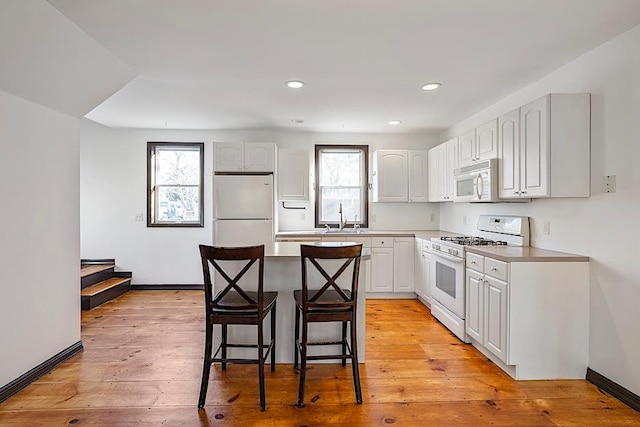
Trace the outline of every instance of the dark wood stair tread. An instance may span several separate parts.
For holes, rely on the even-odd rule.
[[[115,268],[115,264],[92,264],[90,265],[81,265],[81,278],[84,277],[107,270]]]
[[[85,288],[81,290],[81,297],[92,297],[114,287],[131,280],[131,278],[127,277],[112,277],[89,287]]]

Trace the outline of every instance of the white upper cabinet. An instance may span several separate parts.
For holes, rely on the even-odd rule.
[[[408,202],[408,154],[407,150],[378,150],[373,153],[373,202]]]
[[[532,102],[499,118],[500,198],[572,197],[588,197],[590,193],[590,94],[551,94]]]
[[[472,164],[476,162],[485,160],[496,157],[498,148],[497,125],[497,120],[494,119],[458,137],[458,164],[460,167]]]
[[[409,202],[428,202],[428,150],[409,150],[408,153],[409,170],[408,177]]]
[[[257,142],[232,143],[216,142],[214,150],[214,172],[274,172],[275,166],[275,144],[271,143]]]
[[[476,130],[474,129],[463,134],[458,137],[458,162],[460,166],[463,166],[471,164],[475,161],[476,155]]]
[[[516,109],[498,118],[498,151],[499,165],[498,169],[499,173],[499,198],[515,198],[520,197],[520,109]]]
[[[306,149],[278,149],[278,171],[277,175],[278,189],[278,200],[285,201],[308,201],[309,197],[309,151]]]
[[[428,151],[428,163],[429,167],[428,174],[428,201],[432,202],[453,201],[453,170],[458,167],[458,138],[454,138],[433,148]]]

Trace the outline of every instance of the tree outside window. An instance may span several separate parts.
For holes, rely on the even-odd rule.
[[[203,227],[203,185],[204,143],[177,143],[147,142],[148,162],[148,177],[147,226],[178,227]]]
[[[342,205],[342,215],[349,225],[358,224],[363,227],[368,227],[368,205],[367,170],[368,146],[316,145],[316,227],[321,227],[327,224],[333,227],[338,227],[340,220],[340,205]]]

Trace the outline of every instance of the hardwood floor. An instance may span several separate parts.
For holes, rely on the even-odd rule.
[[[267,411],[260,413],[256,366],[230,365],[225,373],[216,366],[213,370],[205,411],[197,411],[203,347],[203,293],[199,291],[132,291],[111,302],[82,314],[82,338],[85,350],[0,405],[0,426],[321,426],[517,426],[640,426],[640,414],[583,380],[563,381],[514,381],[469,345],[463,344],[431,317],[428,309],[415,300],[367,300],[367,360],[361,370],[364,404],[356,406],[350,369],[332,365],[314,365],[307,375],[306,408],[296,409],[297,377],[290,365],[278,365],[275,372],[266,371]]]

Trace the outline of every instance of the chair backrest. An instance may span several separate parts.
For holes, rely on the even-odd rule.
[[[303,309],[311,308],[333,310],[355,308],[355,302],[357,298],[362,244],[348,245],[336,244],[338,245],[301,245],[302,281],[302,297]],[[309,289],[309,276],[307,268],[308,264],[313,265],[318,272],[324,277],[325,283],[318,289]],[[336,282],[339,277],[352,266],[351,280],[349,293],[345,293]],[[344,260],[342,264],[331,276],[317,260]],[[338,298],[331,301],[323,301],[322,296],[329,290],[336,291]]]
[[[234,291],[240,296],[238,304],[223,306],[228,310],[255,310],[262,311],[263,303],[264,249],[264,245],[241,247],[219,247],[199,245],[203,270],[206,306],[207,313],[211,313],[211,309],[221,307],[219,303],[229,292]],[[257,300],[248,295],[238,282],[257,260],[258,264],[257,291],[258,296]],[[225,287],[217,286],[219,292],[216,294],[213,289],[213,284],[210,264],[215,269],[226,283]],[[237,265],[244,265],[233,278],[222,267],[220,261],[232,262]],[[226,269],[230,270],[228,264]]]

